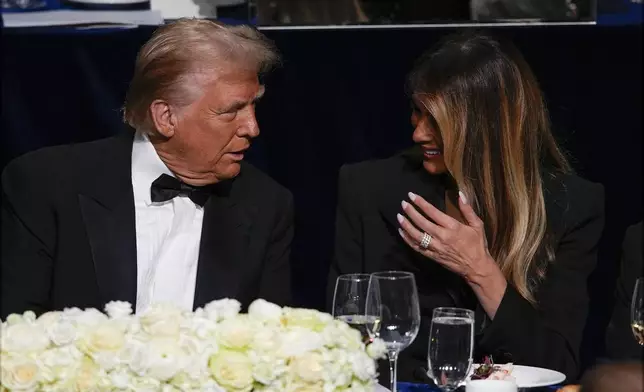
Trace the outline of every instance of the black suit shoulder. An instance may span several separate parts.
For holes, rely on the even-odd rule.
[[[23,154],[9,162],[2,173],[2,183],[4,188],[8,190],[16,188],[22,188],[30,183],[36,184],[43,189],[43,184],[55,184],[47,190],[55,191],[71,181],[82,182],[84,178],[99,174],[114,164],[115,151],[119,149],[126,153],[131,153],[131,143],[133,135],[125,133],[116,136],[88,142],[46,147]]]
[[[283,197],[291,196],[291,192],[288,189],[260,170],[248,162],[242,162],[240,174],[236,180],[242,184],[244,188],[251,188],[260,189],[262,193],[274,194]],[[261,194],[253,194],[261,199],[265,195]]]
[[[633,256],[633,260],[637,262],[632,266],[632,270],[641,274],[642,272],[642,248],[643,237],[642,239],[643,231],[643,223],[641,220],[640,222],[627,228],[624,239],[623,249],[624,253],[628,254]]]
[[[251,164],[246,162],[242,162],[240,173],[233,183],[233,191],[232,196],[237,199],[244,200],[246,204],[252,206],[255,210],[274,212],[278,219],[282,214],[292,215],[293,203],[293,197],[290,191],[266,174]]]
[[[367,188],[371,190],[375,188],[381,188],[389,186],[391,180],[399,177],[403,173],[411,171],[418,167],[418,164],[404,154],[399,154],[388,158],[365,161],[343,165],[340,170],[340,179],[350,180],[353,187]]]
[[[550,229],[560,237],[576,228],[601,217],[599,223],[603,228],[604,202],[604,187],[600,183],[595,183],[571,173],[552,175],[546,174],[543,179],[544,196]]]

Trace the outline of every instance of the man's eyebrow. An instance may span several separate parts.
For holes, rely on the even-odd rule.
[[[264,94],[265,90],[264,86],[260,86],[260,89],[256,95],[251,102],[245,101],[238,101],[234,102],[229,106],[223,110],[222,111],[223,113],[232,112],[240,110],[246,106],[248,104],[252,102],[253,103],[257,102]]]

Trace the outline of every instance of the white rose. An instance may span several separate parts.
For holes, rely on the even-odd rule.
[[[349,392],[372,392],[376,389],[376,385],[374,381],[370,381],[362,383],[357,381],[354,381],[348,391]]]
[[[201,392],[227,392],[226,390],[219,385],[213,380],[212,379],[208,379],[203,382],[199,384],[199,389],[197,389]]]
[[[119,389],[127,389],[131,382],[131,378],[130,373],[124,369],[120,369],[109,374],[109,379],[113,387]]]
[[[196,337],[202,340],[215,340],[211,339],[214,335],[217,325],[215,321],[209,319],[206,313],[202,308],[198,308],[194,313],[191,318],[187,329],[193,333]]]
[[[73,308],[64,308],[63,311],[63,317],[70,319],[75,319],[79,317],[79,316],[83,314],[82,310],[76,307],[71,307]]]
[[[278,351],[281,345],[282,336],[279,332],[279,330],[267,327],[261,328],[255,333],[251,346],[252,349],[260,353],[274,353]]]
[[[0,338],[1,342],[0,346],[3,351],[12,352],[37,352],[44,351],[49,346],[50,342],[49,338],[43,328],[36,324],[22,322],[9,325],[3,330],[3,334]]]
[[[373,359],[383,359],[386,355],[387,349],[385,343],[380,339],[375,339],[367,346],[366,350],[367,354]]]
[[[106,373],[96,364],[89,358],[85,357],[82,361],[80,367],[77,371],[72,381],[72,386],[71,390],[80,392],[83,391],[95,391],[105,385],[109,380]]]
[[[92,357],[96,364],[106,371],[109,371],[117,367],[121,363],[117,352],[112,352],[107,351],[103,352],[94,353]]]
[[[174,305],[166,304],[155,304],[148,309],[139,319],[142,329],[151,336],[163,337],[178,336],[182,320],[181,310]]]
[[[252,364],[249,358],[242,353],[222,350],[217,354],[211,357],[209,363],[209,367],[211,374],[216,382],[225,389],[237,391],[250,391],[253,387]]]
[[[282,391],[287,392],[325,392],[324,383],[320,382],[311,384],[304,382],[300,380],[293,380],[287,384]]]
[[[40,379],[41,371],[38,365],[32,360],[28,358],[11,358],[3,356],[1,366],[1,382],[2,386],[10,390],[34,390],[36,387]]]
[[[330,347],[338,346],[350,350],[357,350],[362,349],[363,344],[362,341],[362,337],[359,331],[351,327],[347,324],[337,320],[333,320],[335,321],[327,326],[322,333],[325,340],[325,344]]]
[[[153,339],[148,343],[147,350],[146,361],[147,375],[160,381],[167,381],[184,369],[185,358],[176,340],[168,339]]]
[[[94,308],[90,308],[78,313],[73,310],[70,312],[70,316],[66,315],[64,311],[62,316],[70,320],[70,317],[74,317],[71,320],[75,321],[77,325],[81,325],[85,326],[90,327],[96,326],[108,320],[107,316]]]
[[[91,328],[85,329],[79,338],[76,343],[79,349],[89,355],[93,355],[102,352],[114,353],[115,354],[123,348],[125,344],[125,332],[120,324],[108,321]]]
[[[357,378],[363,381],[368,381],[366,380],[372,379],[376,376],[376,372],[375,361],[364,352],[357,352],[352,355],[351,362],[353,371]]]
[[[47,328],[47,332],[51,340],[55,345],[59,346],[63,346],[72,343],[76,339],[77,335],[77,330],[75,326],[70,322],[62,318],[60,318],[57,322]]]
[[[22,315],[16,314],[9,314],[11,315],[7,316],[6,321],[7,326],[23,323],[26,321],[23,319]]]
[[[255,330],[247,317],[243,315],[237,316],[239,317],[226,319],[219,325],[216,333],[217,335],[219,344],[232,349],[241,349],[245,348],[251,344],[255,331]]]
[[[285,308],[284,307],[282,321],[285,326],[289,328],[292,327],[300,327],[316,331],[317,332],[322,332],[326,326],[334,320],[331,315],[311,309]]]
[[[128,316],[132,314],[132,306],[130,303],[122,301],[111,301],[105,305],[105,310],[108,315],[112,318],[120,318]]]
[[[258,299],[253,302],[249,307],[248,312],[248,316],[260,322],[270,324],[278,324],[281,322],[282,312],[282,308],[275,304],[269,302],[262,299]]]
[[[76,367],[81,364],[81,359],[84,354],[79,351],[75,346],[64,346],[51,349],[46,351],[41,355],[39,357],[40,362],[43,366],[43,379],[49,382],[70,377],[75,371]]]
[[[277,377],[275,364],[265,361],[259,361],[253,364],[252,373],[254,379],[263,384],[266,385],[270,384]]]
[[[282,335],[281,347],[278,352],[283,357],[290,357],[299,356],[310,351],[314,351],[323,347],[324,341],[321,334],[302,328],[295,328]]]
[[[36,320],[36,324],[37,324],[45,330],[47,330],[61,319],[63,312],[53,311],[51,312],[47,312],[43,314]]]
[[[293,371],[300,379],[309,383],[316,383],[323,380],[325,371],[324,364],[321,356],[317,353],[310,352],[295,358],[291,363]]]
[[[345,350],[337,349],[329,350],[321,352],[326,363],[326,381],[331,383],[337,388],[347,387],[351,382],[353,378],[353,372],[351,364],[349,362],[350,357]]]
[[[24,321],[30,323],[34,323],[36,320],[36,316],[34,312],[30,310],[23,312],[23,317]]]
[[[241,307],[241,303],[237,300],[225,298],[226,299],[216,300],[209,303],[203,308],[208,318],[214,321],[226,320],[235,316],[240,313]]]
[[[262,355],[251,351],[249,353],[249,357],[253,365],[253,376],[255,380],[265,385],[269,385],[278,377],[287,370],[286,361],[269,355]]]
[[[149,377],[132,377],[130,383],[129,390],[139,392],[158,392],[161,386],[161,382],[153,378]]]

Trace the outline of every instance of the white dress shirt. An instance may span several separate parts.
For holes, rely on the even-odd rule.
[[[152,203],[150,191],[151,185],[161,174],[174,175],[164,164],[146,135],[137,131],[134,140],[132,154],[132,181],[134,197],[136,228],[137,266],[137,286],[136,313],[142,312],[153,303],[170,302],[186,310],[192,310],[195,290],[200,241],[203,219],[203,208],[197,205],[184,195],[161,203]]]

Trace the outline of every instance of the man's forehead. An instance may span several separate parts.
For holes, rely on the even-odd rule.
[[[258,74],[246,73],[230,73],[216,78],[209,83],[207,87],[207,95],[216,99],[225,99],[226,101],[235,100],[252,100],[261,97],[264,93],[265,87],[259,83]]]

